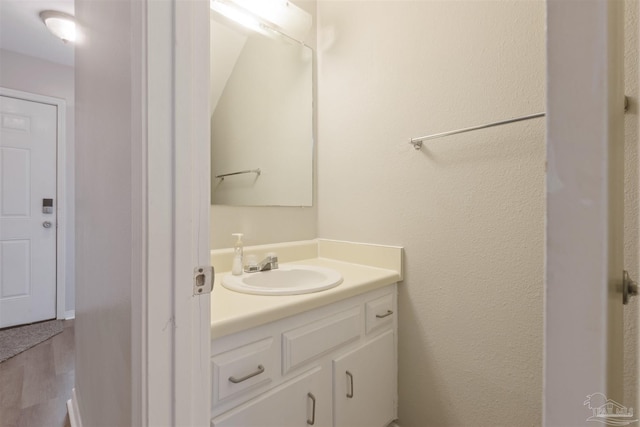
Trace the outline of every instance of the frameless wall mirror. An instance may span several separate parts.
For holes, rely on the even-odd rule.
[[[252,30],[223,16],[214,9],[214,3],[226,5],[226,0],[212,1],[211,21],[211,136],[212,204],[243,206],[311,206],[313,182],[313,50],[284,33],[280,27],[265,26],[264,22],[255,21],[256,28]]]

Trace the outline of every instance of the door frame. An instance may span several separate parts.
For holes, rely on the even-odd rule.
[[[211,265],[209,238],[210,205],[209,50],[209,4],[207,0],[184,1],[180,0],[158,1],[145,0],[132,7],[133,26],[136,57],[145,58],[140,64],[134,64],[134,87],[141,95],[139,107],[141,127],[136,130],[144,144],[134,155],[134,181],[141,185],[135,190],[141,197],[140,216],[143,221],[135,226],[135,233],[142,241],[140,267],[133,272],[133,284],[143,282],[143,287],[133,286],[132,317],[133,361],[132,372],[134,392],[132,410],[132,425],[170,425],[209,426],[211,409],[210,332],[211,293],[194,296],[194,268]]]
[[[57,111],[56,181],[56,221],[57,225],[56,232],[56,318],[61,320],[66,318],[66,261],[67,229],[66,204],[66,182],[65,178],[66,164],[66,103],[64,99],[11,89],[0,86],[0,95],[13,98],[55,106]]]
[[[590,414],[590,395],[601,392],[621,404],[628,404],[615,394],[621,387],[614,382],[623,359],[608,353],[619,319],[610,319],[614,302],[622,310],[621,278],[623,266],[611,264],[610,259],[622,261],[622,255],[610,256],[609,250],[621,251],[623,243],[616,240],[622,227],[609,223],[611,204],[619,199],[622,183],[621,170],[614,168],[624,146],[607,143],[623,140],[621,118],[623,114],[622,42],[621,26],[622,4],[607,0],[594,0],[579,3],[560,0],[547,0],[547,186],[545,316],[543,399],[543,426],[585,425]]]

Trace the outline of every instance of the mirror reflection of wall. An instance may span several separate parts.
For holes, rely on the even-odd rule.
[[[211,28],[211,109],[212,204],[243,206],[311,206],[313,198],[313,52],[311,48],[282,36],[269,36],[246,30],[212,13]],[[218,178],[216,176],[250,170],[250,172]]]

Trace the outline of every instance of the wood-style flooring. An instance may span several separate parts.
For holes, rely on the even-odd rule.
[[[74,331],[73,320],[66,321],[63,332],[5,361],[0,363],[0,427],[70,427],[65,401],[70,398],[74,382]]]

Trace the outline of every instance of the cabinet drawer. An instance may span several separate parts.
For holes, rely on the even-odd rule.
[[[240,347],[213,357],[212,362],[213,388],[213,400],[214,405],[220,401],[228,398],[246,390],[261,386],[271,381],[276,374],[275,369],[277,356],[273,338],[268,338]]]
[[[359,338],[360,334],[361,310],[359,306],[354,308],[287,332],[282,334],[283,356],[283,374],[321,355]]]
[[[394,316],[396,315],[394,311],[394,294],[388,294],[367,303],[365,308],[366,316],[366,332],[367,334],[376,329],[384,326],[392,324]]]

